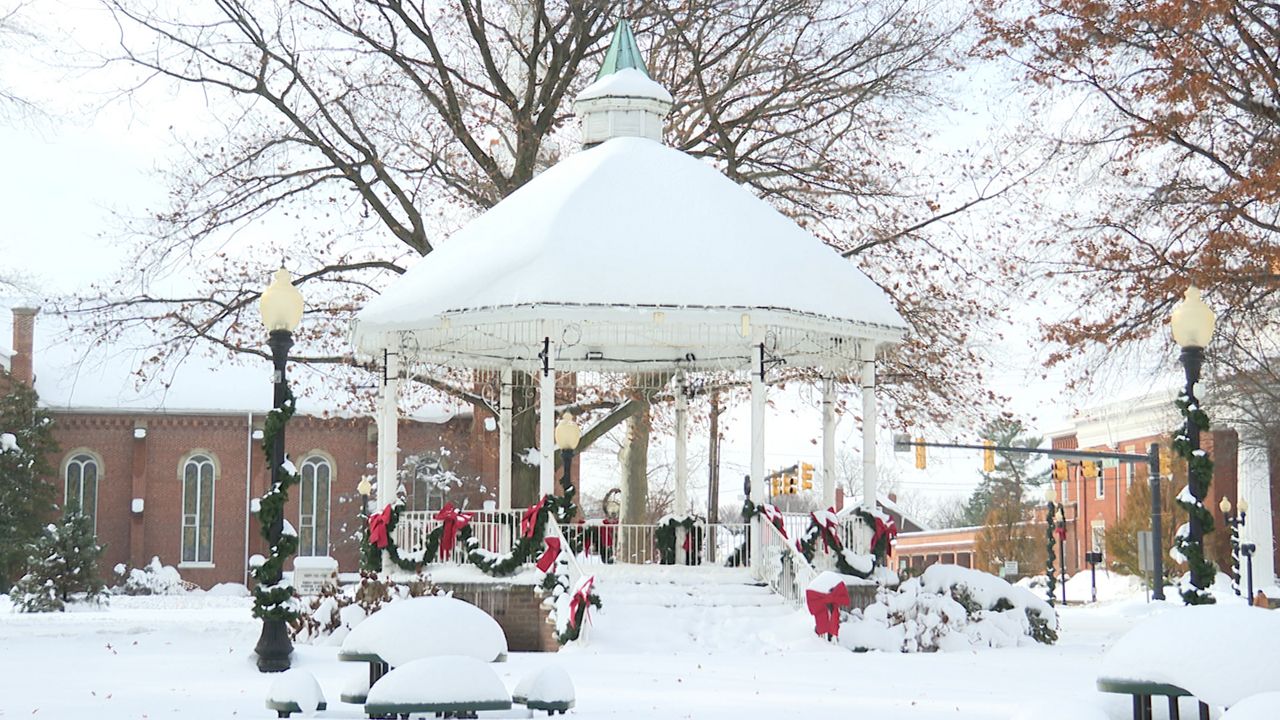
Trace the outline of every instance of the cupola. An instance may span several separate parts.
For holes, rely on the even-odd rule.
[[[616,137],[639,137],[661,142],[665,118],[672,108],[673,99],[670,93],[650,77],[628,21],[622,18],[615,30],[603,64],[594,82],[577,96],[573,108],[581,122],[584,147],[590,147]]]

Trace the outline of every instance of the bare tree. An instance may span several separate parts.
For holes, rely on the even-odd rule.
[[[566,104],[590,79],[616,21],[608,2],[456,1],[437,6],[393,0],[277,0],[271,3],[223,0],[168,6],[124,0],[104,0],[120,25],[121,48],[111,64],[135,68],[137,85],[169,81],[207,94],[217,131],[184,140],[188,158],[169,170],[170,206],[129,225],[138,238],[131,278],[87,292],[69,309],[84,314],[86,334],[108,341],[141,325],[164,338],[141,373],[152,373],[197,349],[265,356],[251,315],[267,271],[286,255],[312,303],[298,340],[299,362],[349,367],[354,361],[344,343],[346,320],[417,257],[430,253],[456,225],[501,200],[579,144]],[[940,420],[983,399],[980,359],[968,340],[991,314],[979,291],[1000,271],[964,256],[978,238],[938,231],[945,220],[1000,195],[1021,177],[997,158],[924,172],[911,158],[927,115],[937,104],[934,81],[952,68],[953,40],[964,21],[920,0],[879,0],[863,3],[805,0],[692,0],[678,4],[635,3],[631,14],[639,35],[649,44],[649,67],[679,100],[669,123],[668,141],[688,153],[707,158],[840,250],[888,291],[917,332],[888,358],[887,387],[901,413]],[[630,416],[632,442],[647,443],[650,400],[620,393],[592,406],[607,413],[585,441]],[[263,252],[229,252],[238,234],[277,225],[298,237]],[[465,377],[419,377],[434,387],[482,407],[489,406]],[[533,444],[535,414],[526,403],[533,393],[516,392],[516,449]],[[196,257],[205,272],[179,294],[165,289],[167,277],[190,265]],[[516,464],[516,501],[532,499],[537,470]],[[640,483],[648,453],[636,451],[630,481]]]

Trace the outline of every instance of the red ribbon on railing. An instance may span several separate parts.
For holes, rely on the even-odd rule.
[[[439,511],[434,515],[434,519],[442,521],[442,532],[439,543],[439,555],[442,560],[454,549],[458,532],[469,523],[473,514],[458,512],[450,501]]]
[[[838,583],[829,591],[823,592],[812,589],[806,589],[806,604],[808,610],[815,620],[815,634],[831,637],[838,637],[840,623],[839,608],[850,606],[850,599],[847,588],[844,583]]]
[[[369,540],[372,545],[380,549],[384,549],[388,547],[388,533],[387,529],[392,515],[392,508],[389,503],[382,511],[376,514],[372,515],[368,518]]]
[[[1057,538],[1061,541],[1065,540],[1067,533],[1065,525],[1059,524],[1055,529],[1055,534]]]
[[[871,543],[873,550],[881,538],[887,537],[888,541],[886,548],[886,556],[892,556],[893,542],[898,534],[898,529],[894,521],[891,517],[887,523],[881,518],[877,516],[875,519],[875,527]]]
[[[838,532],[839,526],[835,519],[835,514],[833,509],[829,509],[824,521],[820,521],[817,516],[816,512],[810,512],[812,522],[818,526],[823,544],[824,552],[828,552],[833,548],[837,553],[843,551],[843,545],[839,539]]]
[[[590,595],[594,580],[594,576],[589,576],[582,581],[573,595],[570,602],[570,606],[569,627],[576,627],[576,619],[580,608],[582,609],[584,622],[588,617],[590,602]]]
[[[556,561],[560,553],[562,548],[560,539],[556,537],[545,537],[544,541],[546,548],[536,562],[536,566],[540,572],[547,573]]]
[[[611,518],[605,518],[602,522],[600,534],[601,542],[602,547],[611,548],[614,546],[614,542],[615,528],[611,527],[618,524],[618,520]]]
[[[546,495],[534,505],[527,508],[522,515],[521,522],[522,535],[527,538],[532,538],[535,532],[537,516],[541,511],[546,501]]]
[[[761,504],[760,511],[774,526],[780,533],[784,539],[788,539],[788,534],[785,528],[785,520],[783,515],[775,506],[768,504]]]

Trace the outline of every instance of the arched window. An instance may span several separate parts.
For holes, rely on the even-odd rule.
[[[96,504],[100,471],[100,466],[96,458],[86,453],[80,452],[72,455],[65,465],[65,485],[64,508],[78,507],[82,513],[91,519],[96,534]]]
[[[212,551],[214,488],[217,469],[212,458],[203,454],[193,454],[184,463],[182,473],[183,494],[182,517],[182,563],[212,563]]]
[[[298,555],[303,556],[323,556],[329,553],[329,529],[330,489],[333,477],[332,463],[322,455],[311,455],[304,460],[300,469],[301,480],[300,495],[299,542]]]

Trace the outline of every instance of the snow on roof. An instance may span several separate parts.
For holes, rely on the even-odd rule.
[[[675,101],[668,90],[641,71],[633,68],[624,68],[594,81],[577,96],[576,100],[580,101],[606,97],[629,97],[652,98],[669,104]]]
[[[353,337],[360,351],[377,349],[384,333],[438,326],[440,315],[499,308],[539,306],[652,307],[767,309],[905,330],[906,324],[882,289],[833,249],[707,163],[656,142],[638,138],[616,138],[563,160],[474,220],[405,273],[359,313]]]

